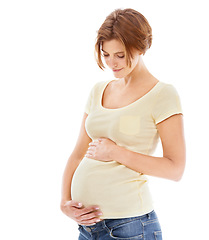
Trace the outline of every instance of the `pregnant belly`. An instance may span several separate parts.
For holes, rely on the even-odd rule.
[[[140,208],[140,202],[141,198],[140,193],[142,189],[143,192],[147,181],[145,176],[130,169],[114,161],[110,162],[105,162],[99,161],[84,157],[74,174],[72,181],[71,188],[72,199],[78,201],[82,202],[85,207],[92,205],[99,205],[104,215],[109,216],[113,212],[117,213],[123,211],[124,213],[124,207],[126,210],[128,206],[130,211],[132,207],[135,210]]]

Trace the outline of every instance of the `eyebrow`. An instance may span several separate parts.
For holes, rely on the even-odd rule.
[[[118,54],[123,53],[125,52],[123,51],[119,52],[115,52],[114,54]],[[107,53],[109,52],[104,51],[106,50],[101,49],[103,52]]]

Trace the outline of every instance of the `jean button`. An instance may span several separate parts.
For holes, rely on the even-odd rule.
[[[91,228],[87,227],[86,226],[86,231],[89,232],[91,232]]]

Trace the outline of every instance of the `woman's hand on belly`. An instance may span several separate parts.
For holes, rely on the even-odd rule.
[[[96,206],[84,207],[81,203],[71,200],[72,201],[67,201],[64,203],[62,203],[61,208],[62,212],[69,217],[74,220],[80,225],[93,225],[102,220],[98,217],[102,215],[102,212],[100,211],[98,206]]]
[[[107,138],[99,138],[99,139],[92,141],[89,145],[89,147],[86,153],[85,157],[106,162],[113,161],[113,160],[111,157],[111,153],[116,145],[116,143],[111,140]]]

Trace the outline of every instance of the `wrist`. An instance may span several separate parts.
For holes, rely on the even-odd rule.
[[[69,198],[70,199],[62,199],[60,203],[60,206],[63,207],[67,202],[73,200]]]
[[[117,161],[118,152],[120,152],[121,148],[121,147],[117,145],[113,145],[113,146],[110,151],[110,156],[112,160]]]
[[[65,213],[66,205],[67,202],[72,200],[61,200],[60,206],[60,210],[64,213]]]

